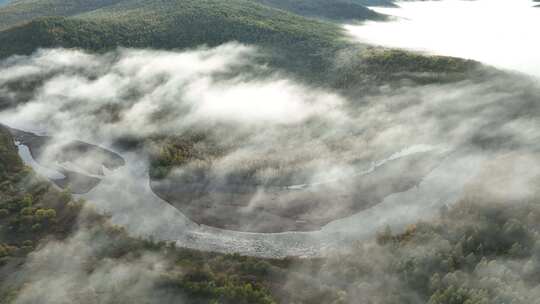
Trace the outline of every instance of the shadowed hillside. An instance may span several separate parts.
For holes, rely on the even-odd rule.
[[[29,21],[34,18],[52,16],[72,16],[111,6],[120,3],[137,3],[137,1],[127,0],[89,0],[87,1],[77,0],[0,0],[0,5],[10,4],[7,7],[0,9],[0,30]],[[380,18],[380,15],[364,7],[370,5],[391,6],[393,2],[385,0],[343,0],[335,1],[327,0],[305,1],[277,0],[247,0],[250,2],[260,3],[302,15],[339,20],[355,19],[359,20],[375,18]],[[172,1],[181,4],[188,4],[194,1],[184,0]],[[171,1],[154,1],[157,5]],[[218,11],[220,1],[214,1]],[[212,1],[202,1],[212,5]]]
[[[321,0],[255,0],[258,2],[265,5],[289,11],[303,16],[314,17],[318,17],[332,20],[345,21],[357,20],[356,21],[368,19],[373,20],[378,20],[383,19],[383,16],[367,8],[361,3],[357,1],[347,0],[339,0],[335,1]]]
[[[27,22],[34,18],[48,16],[70,16],[93,10],[119,2],[122,0],[93,0],[89,1],[79,0],[70,0],[66,1],[60,0],[20,0],[10,1],[2,0],[0,3],[9,3],[9,5],[0,9],[0,30],[4,29],[8,27]]]

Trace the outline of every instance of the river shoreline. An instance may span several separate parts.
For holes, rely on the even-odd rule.
[[[435,216],[441,206],[455,202],[461,193],[467,179],[474,175],[481,162],[479,159],[464,159],[451,155],[446,158],[415,186],[405,191],[386,196],[380,203],[348,216],[331,222],[314,231],[308,232],[256,233],[221,229],[195,223],[152,191],[148,177],[148,163],[136,152],[117,152],[125,161],[125,166],[106,172],[101,183],[87,193],[80,196],[100,212],[110,215],[113,223],[124,227],[131,235],[139,237],[151,237],[155,240],[172,242],[180,247],[213,252],[231,253],[268,258],[299,257],[317,257],[335,249],[350,245],[356,241],[370,238],[388,224],[397,232],[420,218]],[[448,184],[449,171],[454,177],[459,175],[460,182]],[[469,171],[461,171],[464,166]]]

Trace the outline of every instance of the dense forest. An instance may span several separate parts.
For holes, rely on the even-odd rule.
[[[289,70],[305,72],[317,69],[321,71],[326,68],[332,56],[327,56],[345,45],[340,28],[333,24],[306,18],[244,0],[224,1],[125,1],[71,17],[48,17],[32,21],[0,32],[0,41],[3,46],[0,56],[4,57],[13,54],[28,54],[40,47],[50,47],[54,46],[75,47],[99,51],[110,50],[118,46],[131,47],[151,47],[161,49],[190,48],[202,45],[214,46],[231,41],[260,45],[268,48],[270,52],[278,50],[285,50],[271,59],[279,66],[287,66]],[[12,16],[10,5],[0,12]]]

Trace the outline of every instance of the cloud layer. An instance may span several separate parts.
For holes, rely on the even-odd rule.
[[[227,251],[243,250],[250,254],[302,254],[341,241],[332,235],[338,231],[345,239],[369,236],[385,223],[406,224],[430,214],[441,205],[452,202],[460,195],[466,181],[476,174],[483,161],[501,153],[516,151],[527,153],[537,148],[540,131],[537,123],[540,110],[537,102],[540,91],[535,81],[523,76],[495,74],[489,79],[383,89],[377,94],[347,96],[296,81],[257,63],[257,49],[233,43],[210,49],[204,48],[181,52],[121,49],[110,53],[98,55],[75,50],[42,50],[30,56],[13,57],[0,63],[0,88],[4,109],[0,114],[0,121],[14,127],[53,134],[62,141],[76,139],[108,147],[125,137],[144,139],[156,136],[185,136],[195,133],[204,133],[206,137],[197,149],[216,148],[225,152],[211,161],[195,160],[172,172],[190,177],[193,168],[205,168],[218,187],[223,178],[241,172],[251,172],[258,183],[281,186],[325,185],[331,192],[338,190],[352,197],[364,197],[353,180],[360,179],[373,165],[400,153],[422,147],[449,154],[433,172],[417,183],[420,190],[394,194],[385,198],[382,204],[332,224],[304,240],[305,234],[249,235],[220,231],[206,227],[199,231],[185,230],[193,225],[148,190],[147,154],[126,154],[128,167],[107,175],[109,179],[88,196],[101,209],[112,213],[115,221],[130,228],[136,234],[151,235],[204,249]],[[187,241],[186,231],[203,238],[196,245]],[[410,172],[400,172],[398,167],[386,176],[401,176]],[[336,205],[328,204],[327,214],[337,213]],[[236,246],[241,243],[261,246]],[[385,185],[386,178],[377,184]]]
[[[483,0],[475,1],[446,0],[442,1],[422,1],[400,2],[400,8],[375,8],[379,12],[398,17],[392,22],[367,22],[361,26],[349,25],[345,27],[354,38],[365,42],[379,45],[417,50],[442,55],[452,56],[477,60],[501,68],[514,70],[534,75],[540,78],[540,43],[537,38],[537,30],[540,26],[540,9],[532,7],[537,3],[530,0]]]

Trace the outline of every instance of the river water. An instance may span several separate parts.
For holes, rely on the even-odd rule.
[[[468,179],[476,174],[482,160],[476,157],[462,158],[451,154],[416,187],[408,191],[390,195],[380,204],[344,219],[337,220],[315,232],[257,233],[249,233],[224,230],[196,224],[188,219],[178,210],[161,199],[150,190],[147,164],[144,157],[136,153],[120,153],[126,161],[126,165],[113,171],[104,169],[105,175],[101,183],[87,194],[81,196],[103,213],[111,214],[113,223],[123,226],[132,235],[174,242],[179,246],[195,249],[276,258],[291,256],[318,256],[334,249],[349,245],[353,242],[371,237],[384,226],[389,225],[395,229],[400,229],[418,219],[435,215],[440,207],[456,201]],[[39,173],[54,179],[59,174],[38,164],[31,156],[26,146],[19,145],[19,153],[22,159]],[[411,147],[397,152],[386,159],[377,162],[374,166],[380,166],[389,161],[426,151],[429,146],[421,145]]]

